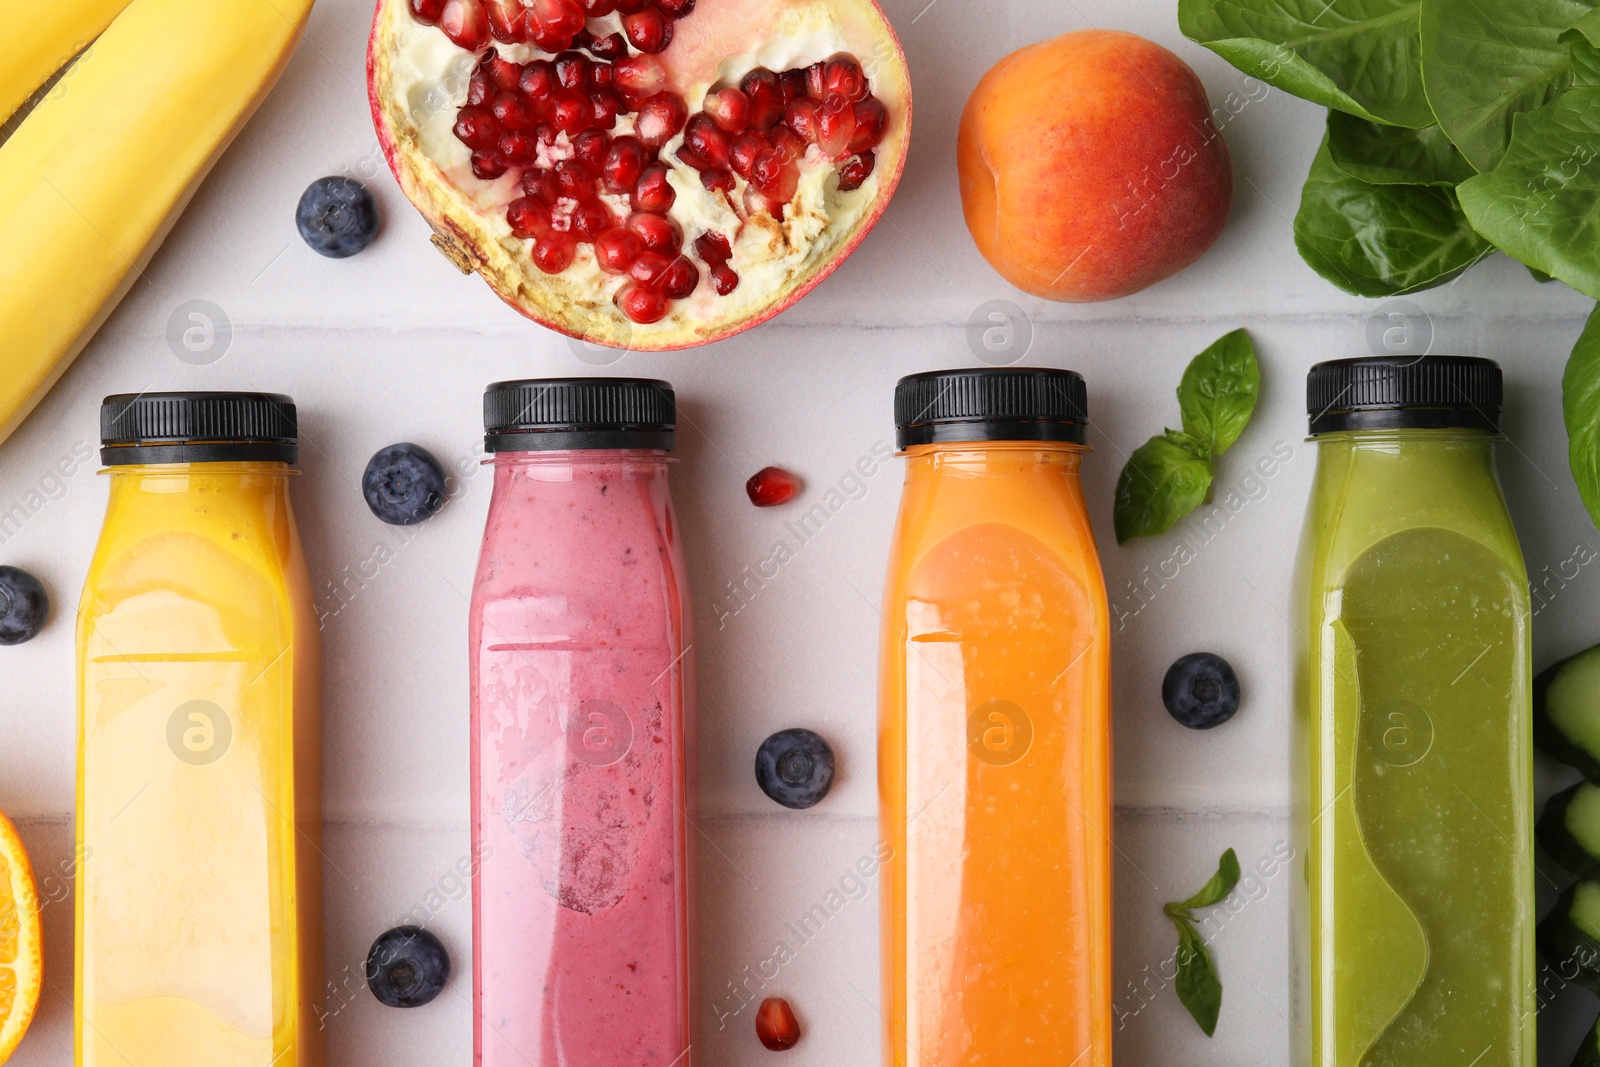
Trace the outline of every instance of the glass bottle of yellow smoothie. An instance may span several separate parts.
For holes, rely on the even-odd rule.
[[[1531,746],[1530,604],[1524,564],[1493,463],[1503,387],[1498,366],[1487,359],[1440,357],[1341,359],[1311,368],[1307,401],[1318,457],[1298,573],[1297,826],[1306,856],[1304,891],[1296,903],[1296,1064],[1341,1067],[1531,1067],[1535,1063],[1535,920]]]
[[[287,396],[251,393],[146,393],[108,397],[101,410],[102,456],[111,477],[107,515],[81,600],[78,621],[79,731],[77,838],[81,863],[76,905],[76,1064],[86,1067],[318,1067],[324,1061],[314,1000],[321,991],[319,824],[318,637],[310,587],[288,493],[296,454],[296,408]]]
[[[879,730],[880,826],[891,856],[884,867],[881,912],[885,1064],[1108,1067],[1111,1062],[1111,828],[1108,613],[1104,584],[1079,480],[1087,420],[1083,378],[1069,371],[1008,369],[936,372],[901,379],[894,406],[906,475],[883,603]]]

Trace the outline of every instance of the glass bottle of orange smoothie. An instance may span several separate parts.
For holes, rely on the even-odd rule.
[[[933,372],[901,379],[895,397],[898,440],[908,466],[886,583],[880,679],[880,824],[892,857],[884,867],[882,917],[885,1065],[1049,1064],[1106,1067],[1111,1063],[1111,830],[1108,612],[1103,580],[1078,476],[1085,448],[1086,394],[1082,377],[1070,371],[1006,369]]]
[[[77,839],[81,863],[76,905],[76,1065],[87,1067],[321,1067],[322,1049],[313,1000],[321,991],[319,824],[318,637],[310,587],[288,493],[296,451],[296,408],[287,396],[254,393],[148,393],[109,397],[102,406],[102,458],[110,472],[110,500],[78,615],[79,729]]]

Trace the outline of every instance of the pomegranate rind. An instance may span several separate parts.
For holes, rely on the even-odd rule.
[[[675,34],[672,45],[657,57],[668,65],[672,87],[696,110],[708,85],[756,66],[762,47],[729,56],[718,49],[718,42],[823,17],[830,19],[866,69],[872,91],[889,111],[888,129],[877,148],[876,186],[869,204],[846,226],[809,224],[818,251],[765,290],[719,310],[715,297],[697,303],[698,314],[672,313],[656,324],[631,323],[613,302],[613,289],[576,286],[562,275],[545,275],[530,260],[531,242],[515,238],[471,183],[455,181],[426,151],[397,74],[401,36],[416,26],[405,0],[378,0],[368,47],[368,94],[379,144],[403,192],[434,229],[433,242],[463,273],[477,273],[510,307],[546,327],[593,344],[646,351],[678,350],[725,339],[777,316],[817,286],[849,256],[877,223],[897,188],[907,157],[913,110],[909,73],[900,41],[876,0],[703,0],[691,17],[698,31]],[[777,220],[755,213],[746,224],[774,250],[793,249],[801,220]],[[458,77],[454,98],[443,104],[453,112],[464,100],[467,79]],[[680,138],[672,139],[660,156],[668,164]],[[463,69],[470,69],[467,53],[451,46]]]

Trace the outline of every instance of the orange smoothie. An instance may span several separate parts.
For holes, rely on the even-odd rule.
[[[82,861],[76,906],[76,1065],[86,1067],[318,1067],[324,1062],[313,1000],[321,993],[319,824],[318,643],[310,586],[289,500],[289,463],[263,460],[172,461],[219,453],[169,442],[104,449],[112,483],[104,529],[87,579],[78,617],[79,743],[77,834]],[[223,446],[223,455],[293,454],[279,445],[277,451]],[[192,402],[178,419],[201,421]]]
[[[892,852],[883,883],[882,920],[886,1064],[901,1067],[1049,1064],[1103,1067],[1111,1062],[1111,834],[1108,615],[1103,581],[1077,474],[1085,448],[1075,440],[939,440],[940,430],[908,433],[906,424],[935,397],[928,419],[954,414],[958,434],[1049,433],[1037,419],[1062,415],[1055,378],[1071,372],[970,371],[940,398],[938,382],[902,386],[897,401],[907,473],[887,579],[881,664],[879,777],[882,832]],[[1023,420],[1010,419],[1018,389],[1038,391]]]

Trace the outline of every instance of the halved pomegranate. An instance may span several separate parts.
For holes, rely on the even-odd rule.
[[[514,308],[549,327],[595,343],[650,350],[683,348],[729,336],[770,318],[803,296],[847,257],[882,214],[900,177],[909,141],[912,97],[903,52],[876,0],[378,0],[368,58],[369,94],[379,140],[404,191],[435,229],[434,243],[465,272],[477,272]]]

